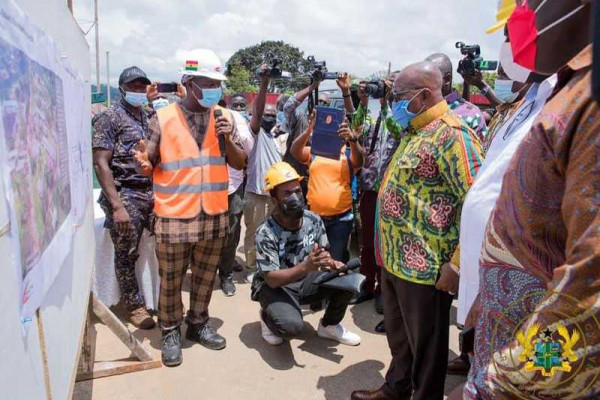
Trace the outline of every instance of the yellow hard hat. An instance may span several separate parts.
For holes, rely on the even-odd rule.
[[[296,171],[291,165],[285,162],[279,162],[272,165],[267,171],[265,177],[265,192],[269,192],[277,186],[281,184],[295,180],[300,181],[303,179]]]
[[[485,31],[489,34],[493,33],[502,28],[506,25],[507,21],[512,14],[516,7],[516,0],[498,0],[498,7],[496,16],[497,20],[497,23]]]

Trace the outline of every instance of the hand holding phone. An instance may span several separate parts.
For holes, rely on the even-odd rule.
[[[178,87],[177,83],[159,83],[157,86],[157,91],[160,93],[177,93],[178,91]]]

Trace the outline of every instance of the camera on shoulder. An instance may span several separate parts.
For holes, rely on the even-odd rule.
[[[498,62],[485,60],[481,56],[480,46],[476,44],[474,45],[467,45],[462,42],[456,42],[456,48],[460,49],[461,53],[465,58],[459,62],[457,72],[462,75],[471,76],[475,75],[476,70],[483,71],[495,71],[498,67]]]

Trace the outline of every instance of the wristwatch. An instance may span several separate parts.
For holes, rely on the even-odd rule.
[[[481,94],[485,96],[487,96],[491,88],[488,86],[487,86],[482,89],[480,89]]]

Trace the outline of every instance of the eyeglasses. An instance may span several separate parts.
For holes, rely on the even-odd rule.
[[[392,102],[399,102],[406,99],[404,98],[407,94],[416,91],[418,92],[408,101],[412,101],[418,94],[424,90],[426,89],[424,88],[421,89],[412,89],[399,92],[392,92],[390,98]]]

